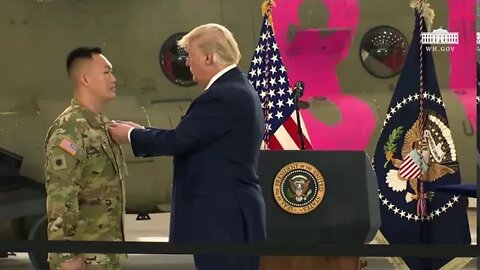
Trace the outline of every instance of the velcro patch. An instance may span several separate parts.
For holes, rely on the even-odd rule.
[[[51,161],[52,163],[53,170],[56,171],[60,170],[65,169],[67,168],[67,164],[65,155],[64,154],[60,154],[62,155],[59,155],[52,157]]]
[[[72,155],[74,157],[77,152],[78,148],[75,143],[72,142],[67,139],[64,138],[59,145],[59,147],[66,151],[68,153]]]

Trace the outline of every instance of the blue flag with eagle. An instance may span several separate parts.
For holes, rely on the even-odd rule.
[[[424,44],[420,50],[420,32],[427,32],[423,17],[415,9],[415,27],[407,58],[399,78],[388,109],[381,134],[375,150],[373,166],[377,176],[379,189],[378,193],[381,211],[381,228],[375,240],[384,244],[467,244],[471,242],[467,216],[468,198],[433,192],[435,188],[443,185],[460,184],[461,180],[457,154],[437,80],[433,57],[425,48],[431,45]],[[469,259],[459,258],[432,258],[402,257],[389,260],[398,267],[413,269],[458,269],[468,263]]]

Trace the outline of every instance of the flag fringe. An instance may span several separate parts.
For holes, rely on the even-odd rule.
[[[456,270],[461,269],[470,262],[474,258],[455,258],[446,264],[441,268],[438,270]],[[389,262],[393,265],[396,270],[410,270],[410,269],[401,257],[386,257]],[[385,245],[389,245],[389,243],[383,235],[380,230],[378,230],[376,235],[375,235],[374,239],[377,243]]]

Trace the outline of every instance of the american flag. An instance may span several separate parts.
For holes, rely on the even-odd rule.
[[[279,49],[275,40],[273,29],[268,18],[268,11],[264,16],[259,41],[252,59],[250,68],[247,76],[253,86],[258,93],[261,99],[266,121],[264,144],[268,149],[277,150],[297,150],[301,148],[301,144],[296,117],[295,110],[294,95],[288,79],[286,70],[281,58]],[[302,126],[305,150],[312,148],[305,124],[300,115],[300,121]]]
[[[76,153],[78,148],[77,147],[74,143],[66,139],[63,139],[59,145],[59,147],[60,147],[73,156],[75,156]]]

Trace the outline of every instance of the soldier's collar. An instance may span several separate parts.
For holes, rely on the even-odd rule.
[[[105,118],[102,113],[98,114],[96,114],[80,103],[74,98],[72,98],[71,102],[71,106],[79,108],[79,110],[82,115],[87,121],[91,125],[98,128],[103,126],[103,122]]]

